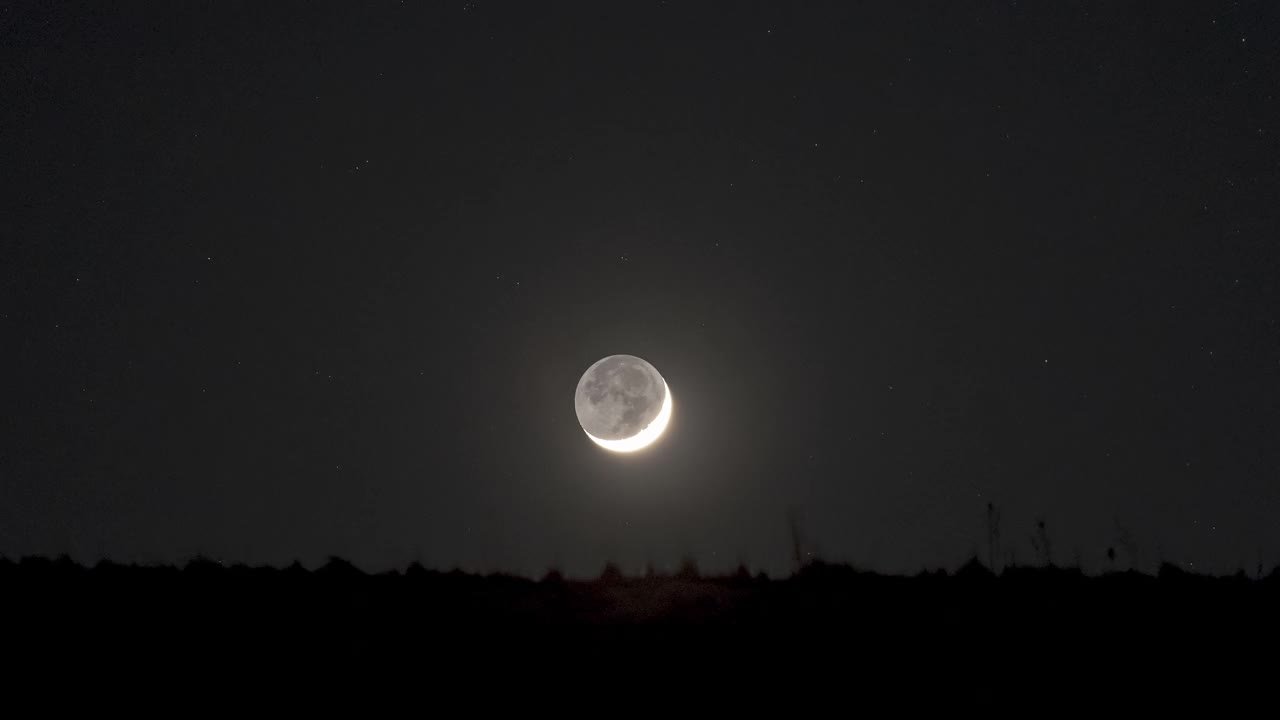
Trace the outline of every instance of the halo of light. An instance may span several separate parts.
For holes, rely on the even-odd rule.
[[[627,453],[639,450],[653,443],[666,429],[672,413],[672,396],[664,380],[664,399],[662,407],[658,414],[650,424],[631,437],[614,440],[609,440],[598,438],[587,432],[588,437],[598,445],[610,451]]]

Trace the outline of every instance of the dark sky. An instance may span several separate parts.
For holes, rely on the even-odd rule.
[[[705,569],[790,570],[789,508],[819,555],[891,572],[957,564],[984,547],[986,502],[1002,507],[1005,548],[1032,562],[1031,532],[1043,516],[1058,560],[1099,570],[1122,525],[1150,569],[1160,557],[1218,572],[1280,560],[1280,6],[1272,2],[798,3],[16,3],[0,10],[0,553],[172,562],[199,552],[235,561],[314,564],[335,553],[370,569],[423,564],[539,574],[551,564],[587,576],[612,558],[631,572],[694,555]],[[574,386],[589,364],[615,352],[643,356],[664,374],[677,405],[662,441],[634,457],[609,454],[588,441],[574,417]]]

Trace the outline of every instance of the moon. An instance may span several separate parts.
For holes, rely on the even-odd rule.
[[[632,355],[610,355],[591,365],[580,379],[575,395],[575,408],[578,420],[587,436],[599,446],[614,452],[632,452],[648,446],[661,436],[670,419],[672,411],[671,395],[664,379],[650,363]]]

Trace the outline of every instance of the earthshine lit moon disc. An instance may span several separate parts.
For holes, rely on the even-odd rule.
[[[617,452],[632,452],[648,446],[662,434],[670,419],[672,411],[671,394],[663,378],[652,365],[640,358],[629,355],[612,355],[596,362],[580,377],[575,396],[575,410],[581,426],[590,439],[605,449]]]

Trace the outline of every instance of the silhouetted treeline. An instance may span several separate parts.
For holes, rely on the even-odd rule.
[[[865,627],[870,616],[878,623],[905,623],[915,628],[996,633],[1013,625],[1138,629],[1176,620],[1180,626],[1196,625],[1211,615],[1214,628],[1254,632],[1280,623],[1280,569],[1263,578],[1198,576],[1166,564],[1155,577],[1129,571],[1089,577],[1074,569],[1013,567],[996,576],[974,560],[955,573],[938,571],[909,576],[888,576],[821,562],[811,563],[790,578],[774,580],[742,570],[723,577],[703,577],[689,561],[676,574],[627,577],[612,564],[594,581],[567,580],[554,571],[540,581],[511,576],[440,572],[413,565],[403,571],[368,574],[337,558],[317,569],[228,566],[200,558],[182,567],[121,565],[105,561],[88,568],[66,559],[26,558],[18,562],[0,559],[0,586],[7,609],[53,630],[75,628],[87,634],[144,631],[154,627],[177,628],[176,632],[220,638],[259,625],[277,634],[307,637],[321,626],[349,641],[376,641],[381,632],[449,632],[472,624],[518,626],[722,625]]]
[[[568,656],[585,665],[681,668],[691,675],[712,667],[769,668],[799,676],[824,675],[837,683],[860,677],[861,686],[897,696],[917,692],[925,676],[934,695],[977,695],[993,701],[1060,691],[1063,673],[1089,676],[1089,694],[1138,694],[1189,662],[1242,661],[1280,641],[1280,570],[1262,578],[1202,576],[1165,565],[1156,576],[1127,572],[1093,576],[1063,568],[1008,568],[997,577],[975,560],[957,571],[888,576],[816,561],[784,580],[739,570],[727,576],[706,577],[689,561],[671,576],[651,569],[642,577],[628,577],[612,564],[593,581],[569,580],[552,571],[543,580],[428,570],[416,564],[402,571],[368,574],[337,558],[317,569],[239,566],[198,559],[180,567],[120,565],[105,561],[89,568],[65,559],[27,558],[17,562],[0,559],[0,617],[5,618],[4,649],[32,667],[130,667],[133,662],[291,663],[382,660],[448,663],[457,668],[485,668],[499,657],[533,666]]]
[[[320,661],[328,666],[388,662],[407,667],[445,666],[466,677],[495,678],[494,662],[523,674],[531,668],[552,673],[566,662],[627,678],[654,671],[691,678],[724,671],[800,678],[866,701],[867,693],[899,702],[917,695],[943,701],[970,695],[998,705],[1016,697],[1040,703],[1046,697],[1086,699],[1121,694],[1149,701],[1154,687],[1165,702],[1176,703],[1187,691],[1218,692],[1199,672],[1204,666],[1232,668],[1235,684],[1264,667],[1251,660],[1280,641],[1280,570],[1262,578],[1202,576],[1165,565],[1156,576],[1127,572],[1089,577],[1073,569],[1012,567],[997,576],[975,560],[957,571],[888,576],[816,561],[785,580],[738,571],[724,577],[704,577],[690,561],[670,576],[651,569],[642,577],[628,577],[612,565],[594,580],[576,581],[551,571],[543,580],[428,570],[416,564],[402,571],[368,574],[337,558],[317,569],[238,566],[197,559],[180,568],[101,563],[88,568],[65,559],[26,558],[18,562],[0,559],[0,606],[6,655],[32,669],[109,668],[128,673],[141,664],[165,665],[180,672],[196,664],[290,668]],[[1196,667],[1196,684],[1172,680]]]

